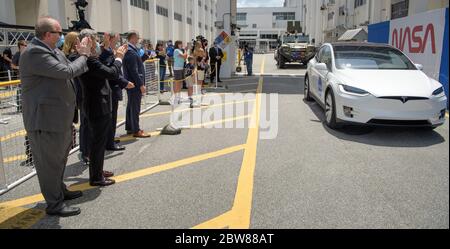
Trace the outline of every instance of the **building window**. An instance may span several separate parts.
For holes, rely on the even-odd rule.
[[[333,20],[334,14],[334,12],[330,12],[329,14],[328,12],[328,20],[330,20],[328,21]]]
[[[200,6],[202,6],[201,1],[201,0],[198,1],[198,6],[202,7]]]
[[[391,13],[391,19],[395,19],[404,17],[408,16],[409,8],[409,0],[405,0],[394,4],[392,4]]]
[[[345,16],[346,15],[345,6],[341,6],[340,8],[339,6],[339,16]]]
[[[275,40],[278,39],[278,35],[276,34],[261,34],[260,37],[262,39],[271,39]]]
[[[205,5],[205,11],[208,11],[209,10],[207,5]]]
[[[274,12],[273,15],[275,18],[275,20],[295,20],[295,12]]]
[[[366,4],[367,2],[367,0],[355,0],[355,4],[354,7],[357,8]]]
[[[257,24],[253,24],[252,27],[252,28],[256,29],[254,28],[257,28]]]
[[[205,30],[208,30],[209,27],[207,26],[209,25],[205,25]]]
[[[157,5],[156,7],[157,11],[157,14],[167,17],[168,17],[168,9]]]
[[[130,0],[130,5],[134,7],[136,7],[141,9],[146,10],[148,11],[149,9],[149,1],[143,0]]]
[[[201,30],[202,26],[202,23],[200,22],[199,21],[198,26]]]
[[[182,15],[178,13],[175,12],[174,15],[174,19],[178,21],[182,22]]]
[[[188,17],[187,18],[187,23],[190,25],[192,25],[192,18]]]
[[[246,21],[247,19],[247,13],[237,13],[236,19],[238,20],[236,21]]]

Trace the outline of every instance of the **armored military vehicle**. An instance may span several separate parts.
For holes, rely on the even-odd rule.
[[[315,56],[315,46],[310,44],[309,36],[301,34],[285,34],[280,37],[278,41],[278,47],[275,53],[275,59],[277,63],[278,68],[284,68],[287,63],[300,63],[306,67],[307,63],[311,59]]]

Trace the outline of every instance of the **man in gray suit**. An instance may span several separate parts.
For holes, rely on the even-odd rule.
[[[62,29],[58,21],[50,17],[40,17],[35,28],[36,36],[21,56],[20,64],[21,72],[23,111],[24,124],[29,138],[41,191],[47,203],[46,214],[66,217],[80,214],[80,209],[66,206],[63,200],[71,200],[82,196],[81,192],[69,192],[63,181],[65,168],[72,141],[72,125],[75,118],[76,98],[72,79],[88,71],[87,59],[90,55],[91,39],[85,39],[77,46],[77,50],[81,57],[72,63],[67,60],[62,52],[56,48],[57,42],[61,39]]]

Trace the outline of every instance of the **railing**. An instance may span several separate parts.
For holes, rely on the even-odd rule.
[[[32,152],[26,134],[24,127],[21,108],[21,89],[20,80],[15,80],[11,76],[8,81],[0,82],[0,195],[4,194],[34,177],[36,173],[34,166]],[[159,90],[159,60],[149,60],[144,63],[146,71],[145,73],[147,93],[143,96],[141,113],[145,113],[158,105],[164,99]],[[79,151],[79,146],[78,126],[74,126],[72,149],[70,155]],[[116,127],[122,127],[125,123],[125,111],[127,102],[125,97],[123,103],[119,108],[119,121]]]

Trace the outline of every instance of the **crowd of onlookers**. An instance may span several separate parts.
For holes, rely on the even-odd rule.
[[[32,160],[36,170],[41,190],[47,204],[46,210],[49,215],[72,216],[80,213],[80,209],[67,206],[64,201],[82,197],[82,191],[69,191],[63,181],[68,155],[74,144],[74,124],[79,124],[80,158],[89,168],[89,185],[105,187],[114,184],[114,173],[104,170],[104,161],[105,151],[122,151],[126,148],[115,142],[118,105],[124,98],[123,93],[125,89],[127,97],[126,120],[125,129],[128,135],[137,138],[147,138],[151,136],[140,127],[141,102],[143,95],[147,94],[144,63],[150,59],[159,62],[160,89],[161,93],[167,92],[166,79],[172,77],[174,84],[171,103],[175,105],[188,101],[191,108],[199,104],[193,98],[205,93],[204,89],[209,73],[209,81],[214,82],[216,78],[220,82],[220,67],[224,55],[217,43],[209,47],[207,40],[199,35],[190,48],[181,41],[160,43],[155,46],[142,40],[137,31],[127,31],[125,43],[117,33],[109,32],[100,37],[94,30],[88,29],[63,35],[62,27],[57,20],[50,17],[40,17],[35,28],[35,36],[30,42],[18,41],[18,51],[13,56],[10,49],[3,50],[0,72],[14,71],[21,81],[18,94],[21,103],[18,112],[22,113],[25,129],[28,160]],[[188,90],[188,99],[180,97],[183,88]]]

